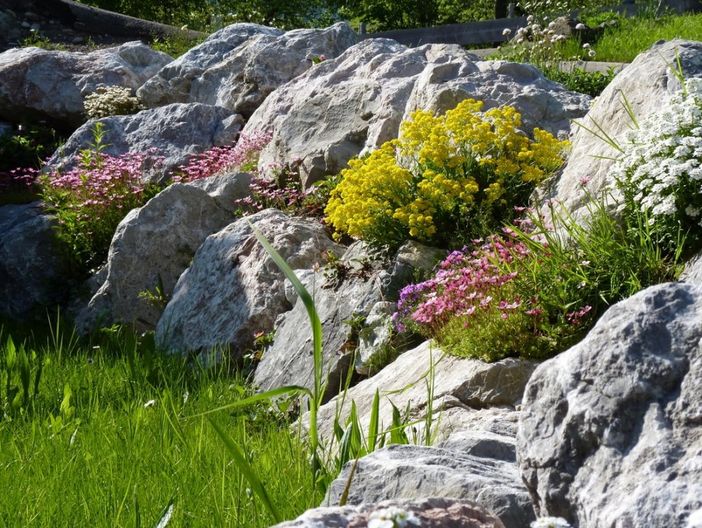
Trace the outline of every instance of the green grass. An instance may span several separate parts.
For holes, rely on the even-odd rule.
[[[8,332],[0,336],[0,490],[0,526],[45,527],[80,526],[155,526],[172,500],[174,513],[168,526],[221,526],[268,527],[274,521],[247,485],[207,417],[197,415],[251,395],[242,378],[230,374],[225,364],[212,368],[186,364],[185,360],[156,354],[148,340],[137,340],[121,330],[95,344],[78,344],[67,337],[56,340],[37,339],[26,347],[28,370],[31,375],[29,402],[12,404],[16,399],[12,385],[22,386],[19,371],[8,366]],[[224,412],[208,416],[242,448],[283,518],[293,518],[322,500],[312,483],[306,446],[289,429],[289,422],[271,405],[261,404],[235,415]],[[39,365],[43,368],[36,395],[32,387]]]
[[[607,28],[604,34],[594,46],[597,53],[596,60],[605,61],[630,62],[640,53],[648,49],[658,40],[671,40],[675,38],[702,41],[702,14],[674,16],[665,16],[657,19],[653,18],[635,18],[621,19],[619,25]]]

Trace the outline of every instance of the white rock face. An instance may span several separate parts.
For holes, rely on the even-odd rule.
[[[404,410],[409,406],[412,419],[423,420],[428,408],[428,392],[426,383],[430,381],[429,372],[433,365],[434,387],[432,405],[437,409],[450,406],[468,408],[480,408],[500,406],[512,406],[520,402],[524,388],[535,365],[527,361],[515,359],[505,359],[495,363],[486,363],[479,360],[459,358],[446,355],[428,341],[400,355],[397,359],[374,376],[359,383],[346,392],[344,405],[340,410],[342,421],[350,412],[350,402],[355,400],[362,427],[368,426],[374,396],[377,389],[381,397],[380,420],[387,428],[392,422],[392,401],[398,409]],[[342,396],[338,396],[320,408],[318,415],[320,435],[325,438],[332,438],[333,424]],[[454,402],[447,404],[447,399]]]
[[[274,91],[251,117],[245,128],[247,133],[273,130],[273,138],[262,154],[259,165],[261,169],[272,163],[285,163],[299,158],[303,183],[308,184],[330,174],[338,173],[353,156],[376,148],[386,141],[397,137],[402,119],[421,106],[442,112],[469,97],[485,100],[485,108],[512,103],[524,115],[525,129],[537,126],[555,133],[569,133],[568,119],[584,116],[588,107],[589,97],[565,91],[561,86],[547,80],[531,67],[506,63],[479,63],[474,56],[458,46],[441,44],[407,48],[391,40],[369,38],[350,48],[336,59],[323,62]]]
[[[218,232],[209,236],[197,251],[189,268],[182,274],[175,287],[172,297],[158,323],[156,331],[157,342],[171,352],[205,351],[218,347],[229,347],[234,357],[239,356],[252,344],[255,332],[271,332],[276,316],[292,308],[285,297],[284,276],[254,236],[250,225],[256,226],[267,238],[292,268],[308,268],[317,262],[322,262],[325,251],[334,249],[336,245],[329,239],[321,225],[317,223],[290,217],[274,209],[268,209],[234,222]]]
[[[356,35],[347,23],[339,23],[326,29],[301,29],[290,31],[279,36],[264,34],[254,36],[246,41],[219,63],[208,68],[198,77],[192,81],[188,101],[206,103],[224,107],[248,117],[253,113],[273,90],[315,66],[312,60],[324,56],[327,60],[336,57],[357,41]]]
[[[212,35],[209,39],[166,67],[139,90],[139,95],[149,107],[176,102],[197,102],[224,107],[248,117],[274,89],[314,66],[313,60],[319,57],[334,58],[356,42],[356,35],[347,23],[339,23],[325,29],[301,29],[282,33],[276,29],[248,24],[235,24]]]
[[[366,504],[355,506],[333,507],[322,507],[309,510],[295,520],[277,524],[274,528],[321,528],[325,527],[346,528],[359,528],[367,526],[371,519],[385,518],[388,512],[400,510],[412,514],[423,528],[505,528],[501,521],[491,513],[477,504],[471,501],[440,498],[430,498],[417,500],[395,500],[385,501],[375,504]]]
[[[364,242],[356,242],[345,251],[336,266],[331,266],[319,271],[309,270],[300,272],[301,280],[312,296],[322,324],[324,371],[328,378],[327,398],[337,394],[349,370],[354,367],[354,356],[368,359],[379,350],[383,339],[390,340],[389,313],[396,303],[381,301],[397,298],[398,289],[408,283],[417,271],[428,271],[431,267],[436,250],[414,243],[404,244],[394,256],[375,254]],[[274,343],[266,350],[256,369],[254,383],[264,390],[292,384],[310,388],[314,386],[311,337],[307,312],[303,302],[295,298],[293,309],[282,315],[276,323]],[[372,309],[379,304],[384,304],[385,324],[383,332]],[[375,330],[381,331],[374,343],[368,339]],[[337,247],[335,251],[341,256],[343,247]],[[356,347],[362,348],[359,355]]]
[[[211,35],[201,44],[191,49],[183,55],[153,74],[152,78],[148,79],[137,92],[140,99],[149,107],[163,106],[168,104],[189,102],[189,95],[192,81],[198,77],[208,68],[214,66],[223,60],[239,46],[254,35],[263,35],[278,36],[283,33],[279,30],[255,24],[244,23],[231,25],[220,30]]]
[[[161,170],[147,176],[150,180],[166,181],[168,170],[185,163],[190,156],[204,151],[213,146],[232,145],[237,138],[243,122],[240,116],[220,107],[193,103],[191,104],[174,104],[153,109],[145,110],[133,115],[115,116],[89,121],[76,130],[62,147],[52,156],[47,165],[46,170],[72,167],[76,162],[78,152],[87,148],[94,142],[94,127],[97,121],[104,126],[104,153],[114,155],[130,152],[137,153],[145,153],[151,149],[165,158]]]
[[[183,271],[188,267],[195,252],[206,237],[230,223],[232,219],[231,213],[220,207],[217,202],[204,191],[188,185],[174,183],[140,208],[132,210],[122,221],[117,228],[109,250],[105,281],[77,318],[78,327],[84,332],[101,325],[116,323],[129,323],[142,330],[154,330],[164,306],[144,298],[144,292],[156,293],[156,288],[161,286],[163,298],[167,299],[172,295],[175,284]]]
[[[0,118],[14,122],[31,115],[50,120],[66,127],[76,127],[85,121],[83,103],[84,96],[93,92],[101,85],[117,85],[135,90],[173,59],[169,56],[153,50],[140,42],[129,42],[118,47],[86,52],[50,51],[32,47],[10,49],[0,54]]]
[[[358,461],[347,502],[352,505],[369,504],[391,499],[420,499],[426,497],[441,497],[473,501],[499,518],[506,528],[525,528],[535,517],[528,493],[521,481],[514,461],[480,456],[442,448],[407,445],[392,445],[373,452]],[[350,475],[352,462],[347,464],[337,479],[330,485],[324,504],[337,505]]]
[[[696,525],[693,520],[702,507],[702,361],[702,287],[683,283],[668,283],[649,288],[611,307],[581,343],[538,367],[526,387],[518,435],[518,457],[521,473],[539,514],[564,517],[576,527],[585,528],[664,526],[687,527]]]
[[[679,57],[686,78],[702,76],[702,43],[677,40],[654,45],[650,50],[641,54],[629,65],[623,69],[594,101],[591,109],[581,121],[584,126],[596,132],[598,124],[615,141],[622,142],[633,125],[624,103],[625,97],[638,121],[642,120],[656,113],[668,97],[680,90],[680,84],[672,69]],[[583,210],[588,201],[587,193],[583,189],[583,183],[590,194],[597,197],[616,185],[609,174],[614,160],[606,158],[617,157],[618,152],[597,136],[584,128],[573,126],[572,148],[566,165],[561,176],[543,197],[557,200],[573,213]]]

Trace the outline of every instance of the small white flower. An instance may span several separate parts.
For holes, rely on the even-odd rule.
[[[149,408],[155,406],[156,402],[154,399],[150,399],[152,400],[148,400],[144,405],[144,408]]]
[[[409,512],[397,507],[391,507],[373,512],[370,516],[368,524],[368,528],[407,528],[411,525],[416,527],[421,525],[420,520],[415,516],[413,512]]]
[[[511,35],[512,31],[510,28],[505,28],[502,33],[503,36],[507,36]]]
[[[581,31],[587,29],[587,26],[583,23],[578,23],[575,27],[575,29]]]
[[[588,43],[585,43],[581,46],[585,49],[588,49],[592,46]]]
[[[530,526],[532,528],[571,528],[571,526],[565,519],[558,517],[542,517],[531,523]]]
[[[588,52],[588,56],[591,58],[595,57],[596,53],[595,50],[589,50]]]

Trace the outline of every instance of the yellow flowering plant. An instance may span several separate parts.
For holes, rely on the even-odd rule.
[[[364,157],[351,160],[348,168],[341,172],[341,181],[333,191],[325,211],[328,221],[337,231],[372,243],[396,245],[410,238],[442,246],[454,246],[487,234],[504,222],[512,219],[513,207],[524,205],[535,185],[561,166],[568,141],[560,141],[546,131],[534,129],[533,140],[520,131],[521,116],[514,107],[506,106],[482,111],[483,102],[467,99],[441,117],[426,111],[416,111],[401,127],[400,139],[390,141]]]

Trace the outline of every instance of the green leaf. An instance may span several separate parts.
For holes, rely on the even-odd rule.
[[[376,449],[378,437],[379,417],[379,391],[376,389],[371,408],[371,412],[369,425],[367,446],[369,452],[373,452]]]
[[[252,490],[259,498],[273,518],[278,523],[282,521],[282,518],[274,506],[263,484],[258,477],[255,471],[246,459],[245,455],[241,451],[231,438],[226,433],[215,421],[208,417],[210,423],[226,446],[233,458],[235,464],[241,473],[247,480]]]
[[[312,398],[310,390],[305,387],[292,385],[294,386],[285,386],[251,396],[242,400],[221,406],[205,412],[192,415],[191,418],[203,416],[227,410],[243,409],[261,401],[268,401],[274,398],[281,396],[297,394],[305,394]]]

